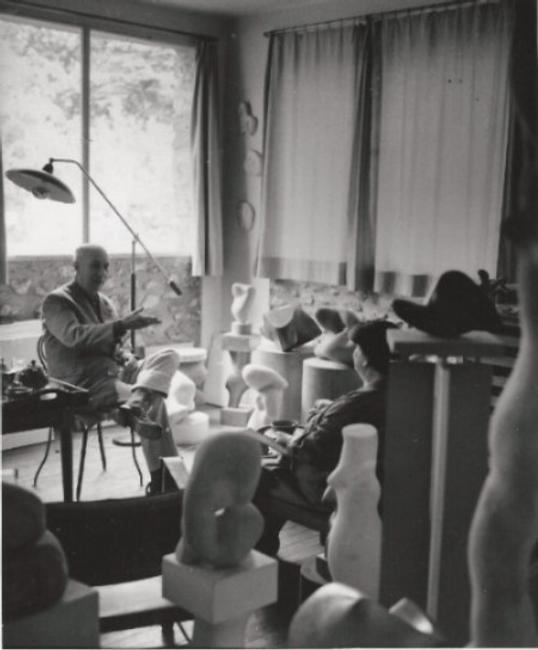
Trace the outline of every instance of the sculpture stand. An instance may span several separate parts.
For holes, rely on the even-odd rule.
[[[480,490],[487,472],[487,432],[490,415],[492,359],[506,354],[502,337],[482,332],[473,332],[456,339],[440,339],[415,330],[388,330],[387,337],[390,348],[403,359],[390,364],[387,392],[387,415],[384,458],[383,521],[380,598],[385,607],[404,597],[410,598],[426,610],[445,632],[450,645],[463,645],[468,639],[470,593],[466,553],[468,532]],[[436,363],[408,361],[414,355],[436,355]]]
[[[2,646],[13,648],[99,648],[99,627],[98,594],[97,590],[70,579],[61,599],[53,606],[35,614],[23,617],[11,622],[4,623],[3,630]]]
[[[360,387],[361,381],[356,371],[351,367],[337,361],[319,358],[314,356],[304,360],[303,365],[301,396],[301,422],[306,423],[309,411],[318,399],[336,399],[348,392]]]
[[[289,352],[284,352],[278,349],[257,347],[252,356],[252,362],[269,368],[280,374],[288,383],[288,388],[284,391],[282,410],[280,418],[301,422],[301,411],[303,364],[305,359],[313,356],[313,347],[306,345]]]
[[[245,427],[252,408],[239,406],[241,398],[248,387],[242,376],[242,370],[250,361],[252,350],[256,348],[261,336],[251,334],[251,325],[232,322],[232,331],[222,336],[222,349],[228,351],[234,368],[226,380],[226,388],[229,394],[228,405],[221,410],[221,424],[229,426]]]
[[[193,647],[206,648],[243,647],[245,629],[250,614],[259,608],[277,601],[277,561],[256,551],[251,551],[247,557],[236,567],[225,569],[214,569],[201,566],[183,564],[178,561],[175,554],[166,555],[162,561],[163,585],[163,596],[194,615]]]

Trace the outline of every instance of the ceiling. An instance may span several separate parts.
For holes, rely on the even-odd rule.
[[[146,2],[153,4],[184,9],[188,10],[233,16],[244,15],[251,15],[264,13],[287,9],[312,6],[326,3],[326,0],[146,0]]]

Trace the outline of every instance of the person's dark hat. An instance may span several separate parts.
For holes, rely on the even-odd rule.
[[[371,366],[380,372],[385,373],[387,369],[390,357],[390,351],[386,337],[386,331],[389,329],[398,328],[396,324],[386,320],[375,320],[357,324],[349,330],[348,337],[354,344],[358,345]]]
[[[402,299],[397,299],[393,301],[392,307],[397,316],[410,325],[435,336],[450,338],[457,337],[466,332],[474,330],[483,330],[493,332],[500,331],[501,321],[493,303],[479,285],[474,282],[469,276],[459,271],[449,271],[442,274],[427,304],[421,305],[411,301]]]

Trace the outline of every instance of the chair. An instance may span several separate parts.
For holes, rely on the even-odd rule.
[[[97,433],[102,465],[104,472],[107,468],[107,464],[102,429],[102,422],[110,416],[107,412],[88,408],[75,414],[75,421],[77,428],[81,430],[82,434],[82,441],[77,480],[76,493],[76,500],[80,502],[88,438],[89,432],[95,425]],[[34,476],[33,487],[36,488],[39,475],[47,460],[49,454],[52,441],[52,427],[49,429],[45,452]],[[47,372],[47,362],[44,341],[44,337],[42,334],[37,341],[37,354],[39,361]],[[131,446],[133,460],[139,476],[140,485],[142,488],[143,482],[143,475],[136,454],[136,445],[134,436],[134,432],[131,428],[130,432],[131,436]]]
[[[162,597],[161,562],[163,556],[174,551],[180,536],[182,493],[176,491],[149,497],[139,497],[70,503],[58,502],[46,503],[47,528],[56,535],[63,547],[67,559],[70,577],[95,587],[99,591],[100,609],[99,616],[101,633],[158,624],[162,626],[163,639],[167,647],[174,647],[174,623],[178,624],[184,636],[189,640],[180,622],[193,619],[192,615]]]

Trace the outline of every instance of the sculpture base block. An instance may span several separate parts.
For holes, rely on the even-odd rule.
[[[235,567],[227,569],[216,569],[179,563],[174,553],[167,555],[162,559],[163,596],[179,606],[192,613],[195,617],[214,624],[236,619],[247,613],[276,601],[278,594],[277,586],[278,566],[276,560],[256,551],[251,551],[243,562]]]
[[[252,330],[252,325],[249,323],[242,323],[235,321],[231,323],[231,332],[234,334],[247,335],[251,334]]]
[[[99,627],[98,594],[96,590],[70,579],[64,594],[59,602],[52,607],[32,615],[23,617],[12,622],[3,624],[3,647],[10,648],[95,648],[99,647]]]
[[[257,347],[261,339],[260,335],[246,333],[232,332],[234,331],[222,334],[222,349],[232,352],[250,352]]]
[[[221,424],[227,426],[246,427],[252,410],[251,408],[241,407],[234,408],[232,407],[224,407],[221,411]]]

